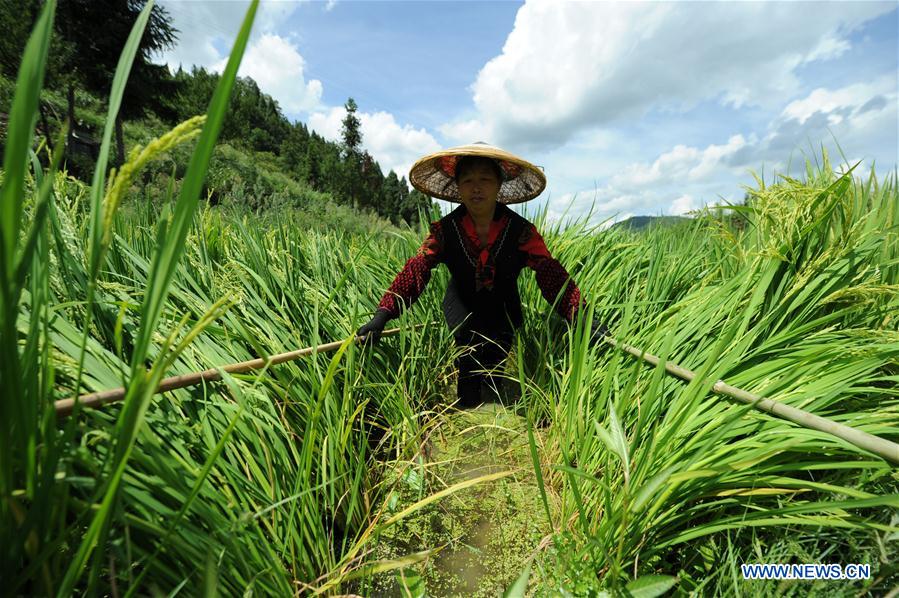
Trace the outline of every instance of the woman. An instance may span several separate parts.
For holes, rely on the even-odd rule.
[[[446,264],[452,276],[443,301],[444,313],[458,345],[470,348],[456,362],[459,373],[457,391],[460,407],[473,407],[481,402],[481,390],[484,385],[498,394],[498,386],[490,373],[506,356],[517,328],[523,320],[517,285],[518,275],[524,267],[532,268],[543,296],[570,323],[583,308],[580,291],[563,266],[550,255],[541,236],[535,226],[506,206],[536,198],[546,186],[546,180],[541,170],[526,161],[498,148],[482,143],[477,143],[431,154],[417,161],[411,170],[410,179],[414,187],[427,195],[463,204],[430,226],[430,233],[414,257],[410,258],[382,298],[371,321],[361,327],[357,334],[376,342],[389,319],[396,317],[419,297],[430,278],[430,270],[440,263]],[[593,322],[594,339],[607,333],[603,325]]]

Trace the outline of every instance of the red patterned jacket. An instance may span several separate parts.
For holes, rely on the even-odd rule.
[[[414,256],[408,260],[380,301],[378,308],[394,318],[419,298],[430,278],[432,268],[443,262],[448,266],[467,308],[476,313],[481,309],[485,322],[500,317],[500,309],[509,314],[515,326],[521,324],[521,311],[516,282],[520,270],[525,266],[535,271],[536,281],[545,299],[556,306],[557,312],[569,322],[581,306],[580,291],[563,266],[551,256],[542,237],[532,224],[503,204],[497,204],[493,220],[490,224],[486,246],[481,246],[473,221],[463,205],[430,226],[430,233]]]

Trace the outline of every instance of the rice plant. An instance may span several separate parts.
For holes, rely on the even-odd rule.
[[[899,485],[894,465],[832,436],[806,429],[709,393],[716,379],[893,440],[899,433],[899,349],[897,275],[899,205],[895,175],[880,183],[872,172],[867,180],[834,173],[826,158],[804,181],[788,179],[752,190],[752,202],[743,210],[749,224],[741,233],[721,228],[714,218],[701,217],[679,230],[658,230],[628,243],[627,235],[600,235],[578,249],[600,257],[585,264],[578,279],[599,302],[594,308],[610,317],[620,316],[615,336],[700,373],[688,386],[619,351],[591,351],[582,338],[573,337],[563,360],[544,353],[536,358],[547,364],[524,386],[536,408],[552,411],[547,486],[563,505],[556,528],[572,541],[563,544],[572,584],[615,590],[641,575],[665,574],[678,577],[681,591],[749,592],[753,582],[733,583],[740,562],[767,562],[777,544],[788,537],[817,546],[808,562],[857,562],[861,552],[885,569],[876,588],[889,589],[894,585]],[[581,257],[572,250],[568,261]]]

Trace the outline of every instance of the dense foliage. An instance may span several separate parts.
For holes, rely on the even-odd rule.
[[[419,210],[430,211],[430,200],[415,189],[410,192],[406,179],[391,171],[385,177],[376,161],[361,148],[362,136],[358,119],[354,114],[357,108],[351,97],[346,104],[348,115],[344,125],[344,137],[341,143],[329,141],[300,122],[290,123],[283,115],[276,101],[261,91],[251,78],[242,78],[237,81],[222,133],[222,139],[245,152],[273,156],[272,170],[278,170],[315,191],[328,193],[339,203],[375,213],[396,223],[417,221]],[[173,76],[179,91],[172,96],[170,107],[178,122],[203,111],[220,76],[200,68],[194,68],[189,72],[180,70]],[[255,200],[264,205],[265,194]]]
[[[782,177],[775,185],[757,181],[739,227],[711,215],[667,229],[658,228],[637,236],[604,234],[587,241],[573,229],[556,242],[565,263],[582,265],[577,275],[604,318],[614,322],[615,337],[699,373],[688,386],[618,350],[592,351],[579,338],[562,357],[549,358],[540,350],[527,362],[541,364],[524,381],[529,404],[554,423],[543,457],[548,490],[559,499],[560,559],[573,589],[619,588],[638,574],[676,574],[679,589],[721,595],[771,595],[779,582],[744,582],[739,575],[740,562],[870,563],[877,571],[864,586],[885,591],[897,583],[899,476],[895,466],[825,433],[806,429],[709,393],[716,379],[889,439],[899,438],[899,194],[895,174],[883,179],[836,173],[825,155],[820,168],[809,167],[804,181]],[[853,594],[860,589],[822,582],[797,585],[796,593]],[[543,327],[532,320],[524,337],[552,341]]]
[[[220,138],[246,156],[243,163],[262,163],[253,168],[259,178],[288,178],[292,187],[300,186],[328,197],[331,202],[351,207],[358,212],[368,212],[395,223],[416,223],[420,211],[430,211],[431,201],[416,190],[410,191],[404,176],[391,172],[384,175],[378,163],[362,147],[363,140],[354,99],[347,99],[347,122],[342,141],[328,141],[301,122],[290,122],[274,99],[260,90],[251,77],[237,79]],[[120,52],[134,19],[146,2],[142,0],[107,0],[101,1],[61,0],[48,57],[48,84],[41,98],[40,125],[51,141],[65,123],[70,130],[64,162],[69,172],[87,182],[92,175],[106,106],[104,102]],[[174,44],[178,34],[164,8],[153,7],[130,74],[116,126],[117,164],[121,164],[134,143],[145,143],[178,123],[205,112],[221,75],[197,68],[170,73],[166,67],[151,63],[151,54]],[[8,112],[11,99],[11,79],[15,77],[23,46],[42,2],[36,0],[25,2],[0,0],[0,24],[7,24],[9,34],[0,39],[0,115]],[[282,206],[284,202],[269,203],[270,189],[258,189],[235,172],[240,199],[229,198],[255,210]],[[114,24],[103,28],[103,35],[87,35],[98,21]],[[303,208],[305,203],[300,199],[291,205]],[[160,175],[158,185],[164,186],[166,177]]]

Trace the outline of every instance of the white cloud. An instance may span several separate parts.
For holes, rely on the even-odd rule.
[[[470,141],[474,133],[506,146],[558,146],[580,129],[636,118],[651,110],[684,111],[707,99],[739,107],[745,104],[778,106],[800,87],[794,69],[804,63],[835,58],[850,48],[846,34],[868,20],[895,8],[895,3],[629,3],[553,2],[538,0],[521,6],[501,53],[483,66],[471,88],[477,113],[473,118],[447,123],[440,131],[454,141]]]
[[[625,165],[603,185],[584,189],[576,193],[567,193],[548,202],[548,212],[554,220],[579,219],[591,214],[590,220],[595,223],[608,219],[613,223],[636,214],[661,215],[682,215],[710,204],[718,203],[721,196],[734,199],[733,194],[742,195],[737,184],[738,177],[744,169],[731,167],[728,163],[730,157],[755,142],[755,138],[747,139],[737,133],[722,144],[711,144],[703,148],[680,144],[659,155],[651,163],[635,162]]]
[[[738,134],[731,137],[726,144],[720,145],[709,145],[700,153],[698,162],[687,172],[687,180],[692,181],[698,181],[705,180],[715,175],[726,161],[726,159],[747,145],[747,142],[742,135]]]
[[[255,80],[261,90],[276,99],[284,111],[291,114],[311,111],[319,107],[322,95],[322,83],[318,80],[305,81],[304,76],[305,61],[294,44],[277,35],[267,33],[250,43],[246,50],[240,66],[239,75],[248,76]],[[223,71],[227,61],[226,57],[212,67],[216,71]]]
[[[466,144],[478,141],[484,141],[490,143],[494,137],[493,132],[486,124],[477,119],[461,119],[450,123],[446,123],[438,127],[438,131],[446,138],[458,144]]]
[[[767,131],[757,143],[746,145],[726,159],[731,166],[754,166],[764,161],[770,164],[783,165],[792,157],[793,168],[803,169],[804,159],[820,158],[821,147],[825,146],[834,165],[841,161],[840,148],[849,156],[857,157],[869,165],[874,162],[888,169],[896,167],[899,149],[899,95],[897,91],[897,75],[895,72],[869,82],[851,84],[837,89],[817,88],[804,97],[790,102],[768,126]]]
[[[399,125],[391,114],[384,112],[377,112],[373,114],[362,114],[361,120],[364,145],[383,166],[385,173],[393,168],[398,176],[407,176],[414,161],[426,154],[438,151],[441,145],[425,130],[407,125]]]
[[[483,140],[500,145],[544,167],[551,182],[547,193],[534,204],[546,203],[550,219],[578,217],[594,206],[594,221],[638,214],[679,214],[725,198],[742,198],[740,183],[750,183],[748,168],[781,171],[792,156],[793,168],[801,165],[800,150],[819,156],[822,142],[832,146],[832,133],[848,155],[891,169],[897,162],[897,74],[829,87],[819,82],[841,79],[819,75],[821,62],[844,57],[851,48],[848,34],[872,18],[895,8],[895,3],[629,3],[551,2],[539,0],[522,5],[500,54],[485,64],[470,88],[474,105],[436,129],[449,144]],[[295,39],[284,34],[283,26],[297,4],[263,1],[241,72],[251,76],[293,116],[302,113],[310,127],[331,140],[339,140],[344,108],[321,105],[321,82],[306,80],[307,67]],[[175,26],[182,30],[179,48],[163,57],[168,64],[198,64],[210,68],[222,63],[245,12],[246,2],[163,2],[176,16]],[[405,177],[414,159],[441,147],[428,130],[399,122],[388,112],[360,113],[364,146],[384,169]],[[681,118],[681,113],[708,101],[749,111],[727,110],[727,123],[721,135],[721,110],[706,117],[697,110]],[[326,0],[321,10],[331,10],[334,0]]]
[[[850,49],[851,45],[847,40],[838,37],[834,35],[824,35],[819,42],[803,60],[803,62],[812,62],[816,60],[828,60],[837,58]]]
[[[235,38],[245,6],[238,10],[237,4],[223,5],[220,10],[213,10],[213,5],[201,2],[185,2],[163,1],[158,4],[170,14],[174,26],[178,31],[175,47],[155,57],[159,62],[168,65],[173,72],[180,67],[189,70],[194,65],[208,68],[222,59],[221,53],[216,49],[215,42]]]
[[[683,215],[700,207],[695,199],[689,194],[683,194],[672,202],[668,212],[671,215]]]
[[[373,113],[357,112],[360,122],[363,141],[362,145],[380,165],[384,174],[393,169],[399,177],[408,177],[409,171],[415,160],[422,156],[440,150],[440,145],[425,129],[397,123],[393,115],[386,112],[380,111]],[[309,116],[308,126],[329,140],[340,141],[342,121],[347,113],[343,107],[332,107],[330,110],[315,112]]]
[[[335,141],[340,139],[341,124],[345,114],[345,110],[341,107],[334,107],[327,111],[321,111],[310,114],[307,123],[309,128],[316,131],[320,135],[329,140]]]
[[[338,140],[345,111],[342,107],[322,106],[323,85],[318,79],[305,79],[306,63],[296,43],[289,38],[276,33],[299,6],[299,2],[261,1],[254,24],[253,33],[241,63],[239,75],[253,78],[262,91],[272,96],[288,116],[307,115],[308,126],[330,140]],[[168,10],[180,32],[177,47],[158,58],[172,69],[196,65],[221,73],[227,62],[227,52],[234,40],[246,11],[247,2],[229,0],[214,2],[180,2],[162,0],[162,6]],[[399,176],[407,176],[414,159],[441,148],[434,138],[424,129],[397,123],[393,115],[379,110],[373,114],[359,112],[364,147],[380,164],[385,174],[393,168]],[[327,0],[321,7],[327,11],[333,9],[338,0]]]
[[[252,77],[259,85],[261,90],[278,101],[283,110],[294,115],[318,108],[322,93],[322,83],[317,80],[304,81],[305,62],[296,44],[273,32],[286,21],[298,7],[298,2],[263,1],[258,8],[251,37],[240,67],[240,75]],[[247,10],[247,2],[226,0],[215,2],[181,2],[165,1],[160,4],[169,12],[179,33],[176,47],[157,58],[173,70],[181,66],[187,70],[193,65],[220,72],[227,63],[228,54]]]
[[[299,6],[300,2],[296,0],[261,0],[254,23],[254,32],[259,33],[263,33],[274,31],[284,24],[293,14]]]
[[[897,73],[892,73],[869,82],[849,85],[835,89],[819,88],[787,104],[768,124],[767,131],[760,134],[733,134],[726,142],[699,147],[677,144],[650,161],[635,161],[619,166],[616,172],[607,177],[605,184],[590,188],[584,185],[577,194],[569,193],[548,202],[549,213],[557,220],[570,201],[574,201],[568,217],[585,216],[592,207],[595,221],[610,217],[620,221],[627,214],[669,214],[678,215],[726,200],[730,202],[738,201],[742,196],[741,184],[753,184],[748,169],[758,171],[762,165],[768,181],[772,171],[782,174],[803,175],[805,159],[821,161],[821,146],[826,148],[834,168],[840,171],[843,160],[840,148],[846,153],[848,164],[862,163],[857,172],[863,173],[875,162],[881,172],[895,168],[899,149],[899,98],[897,94]],[[559,150],[563,155],[571,150]]]
[[[857,83],[835,90],[824,88],[818,88],[814,90],[806,97],[789,103],[782,111],[782,118],[787,119],[796,119],[800,124],[804,124],[811,116],[818,112],[831,113],[840,108],[847,108],[856,109],[877,96],[896,96],[896,77],[883,77],[871,83]]]
[[[747,144],[742,135],[737,134],[731,137],[726,144],[720,145],[712,144],[703,149],[682,145],[678,145],[661,155],[651,164],[639,163],[631,164],[620,174],[612,177],[610,184],[616,188],[629,189],[647,188],[672,183],[702,182],[714,177],[729,156],[735,153]]]
[[[158,59],[175,71],[179,65],[188,70],[193,65],[210,68],[226,57],[236,37],[245,16],[249,3],[243,0],[219,0],[215,2],[160,0],[159,5],[168,12],[172,19],[174,27],[179,31],[176,47],[160,55]],[[271,0],[263,0],[260,4],[254,21],[251,39],[256,39],[261,35],[273,32],[291,16],[300,3]]]

